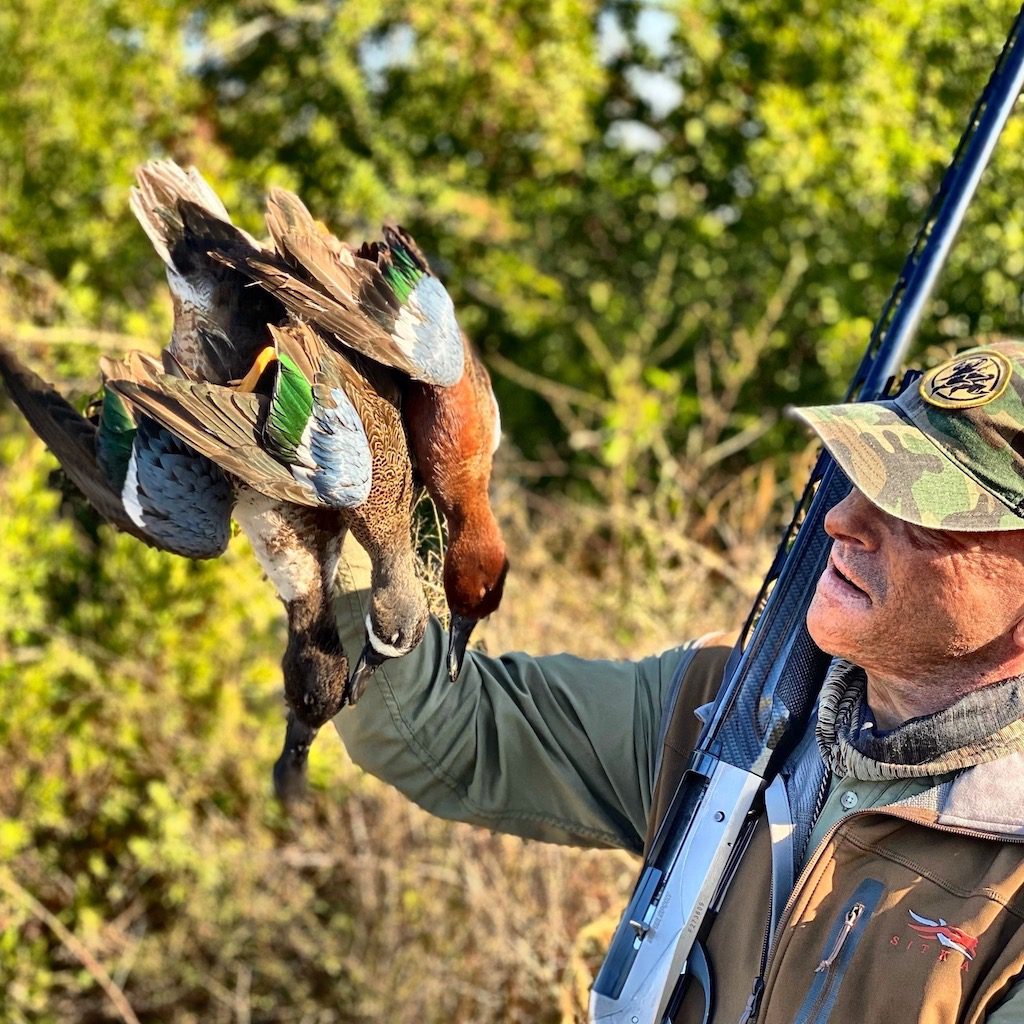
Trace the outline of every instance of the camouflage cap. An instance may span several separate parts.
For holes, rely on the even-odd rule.
[[[896,517],[921,526],[959,531],[1024,530],[1024,341],[999,341],[963,352],[926,373],[918,383],[893,400],[793,409],[794,414],[811,426],[854,485],[877,506]]]

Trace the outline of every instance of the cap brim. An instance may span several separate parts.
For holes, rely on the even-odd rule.
[[[791,409],[792,414],[811,426],[848,478],[873,504],[897,518],[926,528],[980,532],[1024,529],[1024,520],[971,477],[890,402],[869,402]]]

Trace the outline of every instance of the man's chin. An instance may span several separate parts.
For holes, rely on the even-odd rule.
[[[824,652],[832,656],[856,661],[856,654],[860,647],[855,636],[842,628],[834,616],[817,607],[817,601],[813,600],[807,614],[806,623],[810,635],[815,644]]]

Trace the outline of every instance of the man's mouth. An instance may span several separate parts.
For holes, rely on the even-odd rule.
[[[843,571],[835,561],[834,557],[830,556],[829,561],[829,565],[831,569],[841,581],[864,596],[868,597],[867,591]]]

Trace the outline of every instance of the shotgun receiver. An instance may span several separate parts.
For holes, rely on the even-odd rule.
[[[725,671],[723,684],[643,868],[592,989],[589,1016],[592,1024],[665,1024],[679,1007],[688,978],[697,977],[705,986],[705,1021],[711,1014],[710,974],[701,941],[739,860],[766,787],[805,728],[830,660],[811,641],[804,620],[817,580],[826,564],[830,543],[822,528],[825,512],[845,495],[849,485],[826,452],[822,453]],[[872,401],[886,396],[914,337],[924,309],[997,140],[1024,83],[1024,11],[1022,7],[893,289],[874,330],[845,400]],[[748,1019],[757,1016],[756,994],[748,1007]]]

